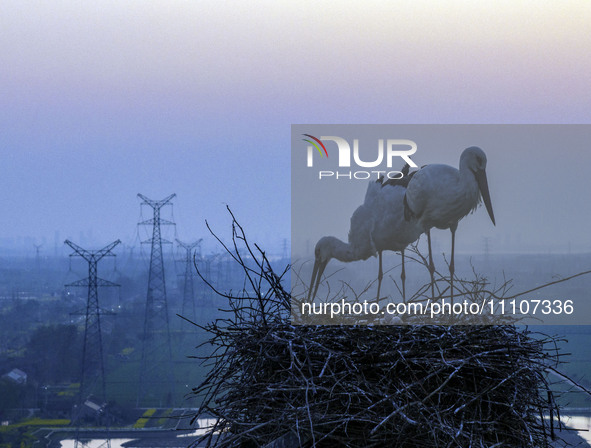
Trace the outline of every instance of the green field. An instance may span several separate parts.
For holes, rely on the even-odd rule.
[[[145,407],[166,407],[170,405],[174,407],[196,407],[199,403],[189,397],[192,388],[198,386],[209,370],[201,364],[200,360],[188,358],[188,356],[208,355],[206,349],[197,349],[198,337],[193,333],[184,333],[177,332],[171,333],[172,345],[177,352],[173,356],[173,373],[174,381],[172,389],[174,393],[170,404],[168,398],[169,384],[163,381],[170,376],[166,372],[168,364],[164,363],[153,367],[153,375],[164,380],[150,388],[140,406]],[[106,380],[107,396],[121,405],[128,407],[136,407],[139,385],[141,358],[141,348],[137,347],[126,360],[118,357],[111,357],[107,360],[106,373]]]

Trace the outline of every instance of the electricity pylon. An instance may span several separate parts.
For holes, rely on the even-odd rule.
[[[43,244],[34,244],[35,249],[36,253],[35,260],[35,275],[36,279],[35,283],[36,283],[35,293],[41,295],[42,291],[42,286],[43,282],[41,276],[41,263],[40,250]]]
[[[193,253],[193,249],[200,246],[202,239],[199,240],[190,244],[184,243],[177,239],[176,240],[178,245],[184,249],[185,249],[185,256],[184,260],[185,265],[184,276],[183,299],[182,310],[182,316],[190,320],[195,321],[196,317],[196,313],[194,296]]]
[[[162,394],[166,393],[166,402],[148,403],[152,405],[172,405],[172,398],[174,394],[174,375],[172,361],[172,351],[169,322],[162,244],[171,242],[161,238],[161,225],[175,225],[172,221],[165,220],[160,217],[161,208],[166,205],[171,205],[171,201],[177,194],[173,194],[159,201],[152,200],[141,194],[137,195],[143,200],[142,204],[149,205],[153,210],[153,218],[142,221],[137,225],[151,225],[153,229],[152,238],[142,243],[151,243],[151,252],[142,348],[137,406],[144,404],[149,395],[156,398]]]
[[[34,244],[35,249],[36,253],[35,262],[35,268],[36,272],[35,272],[38,277],[40,276],[40,270],[41,272],[40,265],[41,265],[40,258],[40,250],[43,245],[44,244],[38,244],[40,245]]]
[[[85,315],[85,327],[82,358],[82,365],[77,413],[74,417],[79,430],[82,408],[89,395],[94,395],[99,401],[99,405],[107,404],[104,363],[101,328],[101,315],[114,314],[100,309],[98,295],[98,287],[113,287],[119,285],[104,279],[99,278],[97,273],[99,261],[106,256],[115,256],[111,250],[120,243],[119,239],[99,250],[91,251],[84,249],[68,240],[64,242],[75,251],[69,257],[79,256],[88,262],[88,277],[66,285],[68,287],[88,287],[87,305],[85,313],[72,313]],[[77,447],[79,442],[79,434],[77,429],[75,446]],[[111,446],[108,438],[105,446]]]

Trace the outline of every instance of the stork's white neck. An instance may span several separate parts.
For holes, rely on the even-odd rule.
[[[351,245],[342,241],[335,237],[332,241],[331,253],[332,257],[340,261],[345,262],[349,262],[354,261],[357,259],[354,254]]]

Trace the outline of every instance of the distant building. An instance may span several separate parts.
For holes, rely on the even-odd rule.
[[[26,384],[27,380],[27,374],[21,370],[15,368],[8,373],[4,375],[2,376],[18,384]]]
[[[80,410],[78,417],[79,418],[85,421],[94,421],[98,425],[106,423],[106,418],[108,418],[108,415],[106,411],[106,403],[101,404],[97,403],[95,398],[90,397],[84,401]]]
[[[102,413],[104,409],[104,403],[102,406],[88,399],[84,402],[84,406],[89,409],[86,411],[92,413],[90,414],[97,413],[95,414]]]

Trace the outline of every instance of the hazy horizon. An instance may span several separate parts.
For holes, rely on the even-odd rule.
[[[252,240],[276,252],[290,233],[290,125],[296,123],[588,123],[591,91],[586,74],[591,71],[590,4],[581,0],[541,6],[535,2],[502,2],[494,5],[427,2],[375,2],[334,6],[331,2],[280,4],[266,2],[257,11],[245,4],[174,2],[77,4],[73,2],[27,3],[8,1],[0,5],[0,54],[5,68],[0,73],[0,123],[3,130],[0,140],[0,250],[20,240],[26,252],[30,236],[36,244],[46,241],[43,251],[53,251],[55,236],[99,248],[118,238],[127,244],[134,239],[140,213],[137,192],[158,200],[175,192],[174,209],[178,238],[189,241],[208,236],[205,219],[221,237],[230,238],[229,204]],[[588,153],[573,154],[560,147],[560,156],[539,159],[543,171],[533,174],[576,189],[582,184],[590,165]],[[590,250],[590,239],[579,241],[586,223],[574,222],[575,233],[564,235],[558,219],[544,223],[549,251],[557,252],[571,241],[571,251]],[[567,200],[547,205],[543,196],[526,197],[526,204],[504,203],[493,193],[495,211],[508,213],[523,205],[529,211],[552,206],[557,216],[567,210],[567,202],[583,201],[588,191],[568,190]],[[494,231],[501,248],[519,242],[526,250],[534,228],[507,228],[502,220]],[[490,177],[493,190],[503,161],[490,156]],[[442,161],[456,166],[460,148]],[[205,242],[206,251],[218,250],[211,238]],[[525,167],[527,162],[518,152],[515,156]]]

